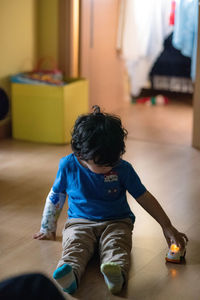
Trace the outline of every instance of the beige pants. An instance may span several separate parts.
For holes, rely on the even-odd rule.
[[[133,225],[131,219],[127,218],[126,219],[122,219],[107,221],[91,221],[84,219],[68,219],[63,230],[63,249],[62,256],[58,264],[59,267],[66,263],[71,265],[76,275],[78,282],[79,282],[88,262],[93,255],[96,249],[99,249],[100,263],[112,262],[120,265],[125,279],[127,279],[130,263],[130,254],[132,246],[132,235]]]

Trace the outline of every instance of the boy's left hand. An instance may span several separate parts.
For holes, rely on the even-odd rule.
[[[170,244],[175,244],[181,248],[184,249],[186,244],[188,240],[188,237],[183,233],[179,232],[176,228],[171,225],[171,226],[163,228],[163,232],[169,247],[172,245]]]

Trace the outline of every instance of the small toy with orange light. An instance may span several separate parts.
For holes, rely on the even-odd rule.
[[[179,263],[183,262],[185,259],[186,250],[185,248],[181,249],[176,244],[172,244],[170,247],[170,248],[166,256],[166,262]]]

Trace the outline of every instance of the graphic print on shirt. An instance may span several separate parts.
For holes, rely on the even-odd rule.
[[[118,177],[117,172],[111,171],[110,172],[104,175],[104,182],[111,182],[118,181]]]
[[[104,175],[104,183],[107,183],[106,187],[107,185],[106,192],[107,196],[116,196],[118,194],[119,188],[118,176],[117,172],[111,171],[110,172]]]

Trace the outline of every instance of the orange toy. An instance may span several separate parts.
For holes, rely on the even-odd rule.
[[[176,244],[172,244],[170,247],[170,248],[166,256],[166,261],[169,262],[175,263],[179,263],[183,262],[185,258],[186,251],[185,247],[184,249],[180,249]]]

